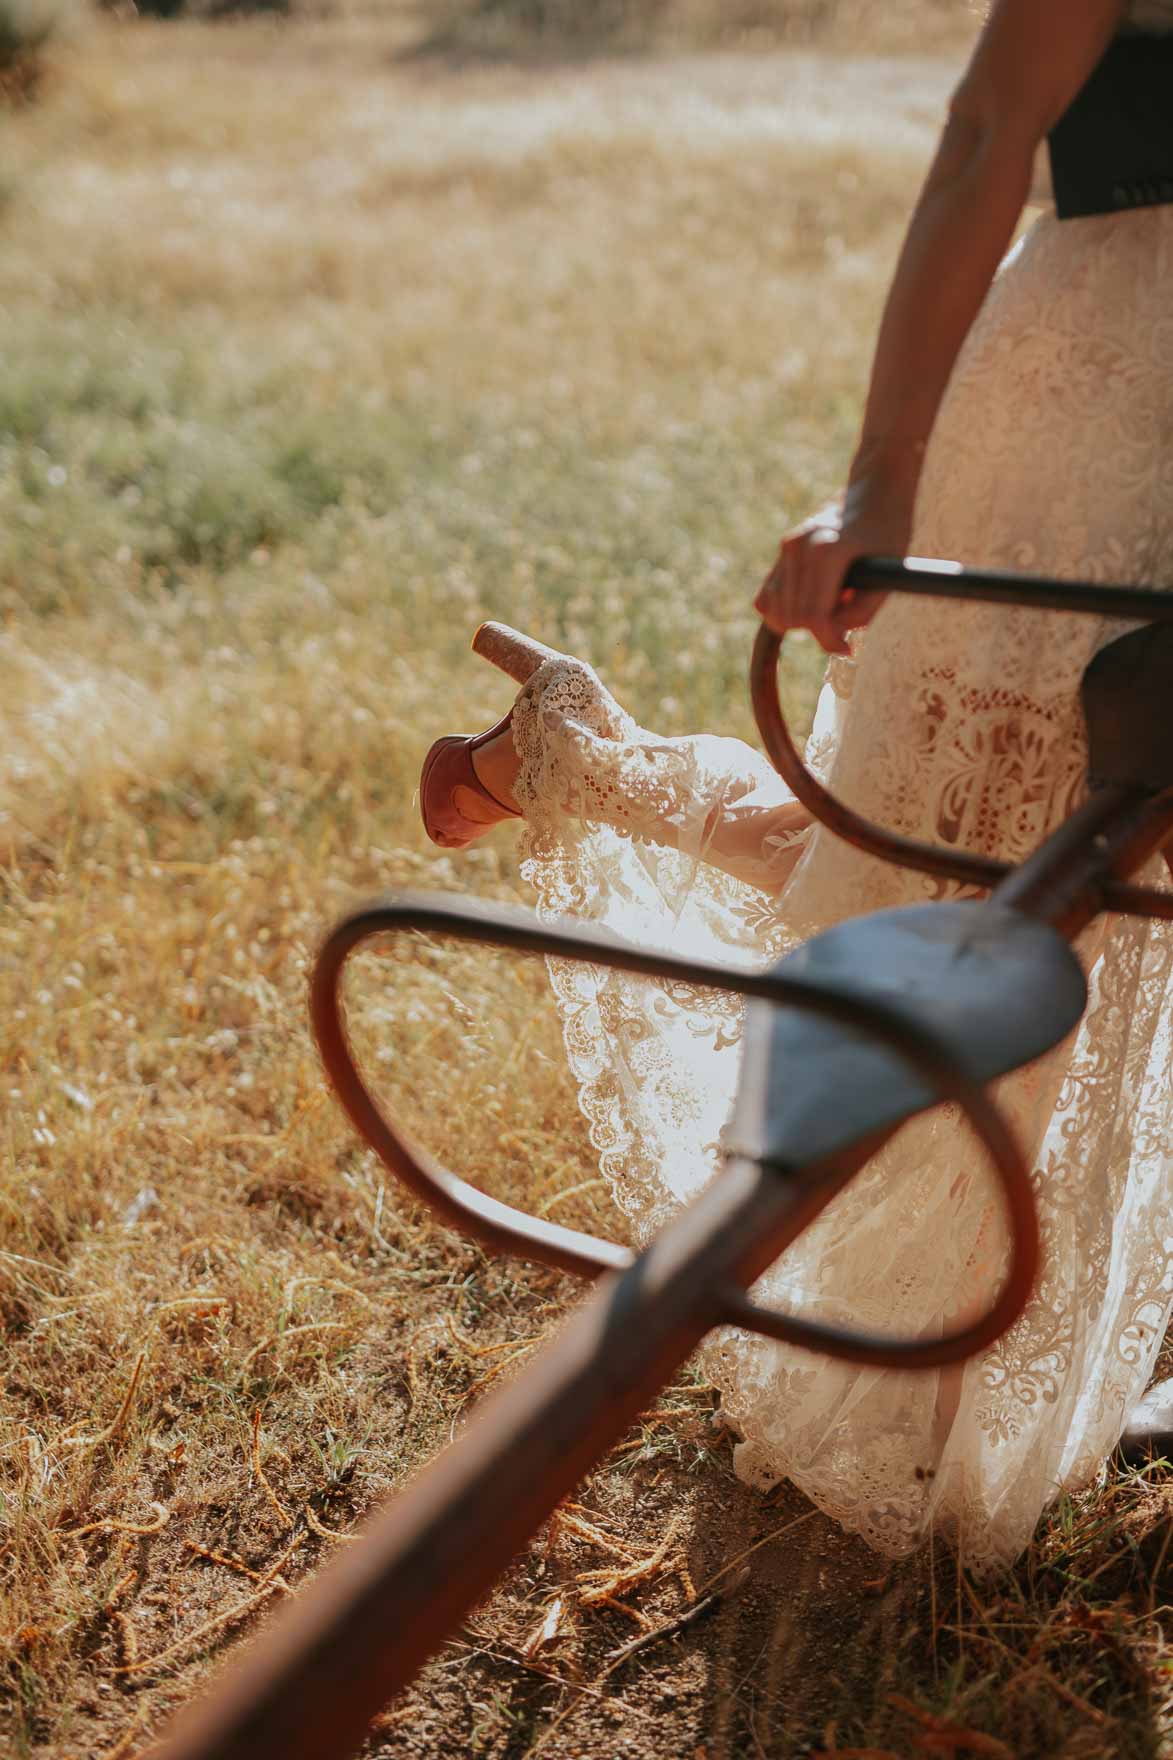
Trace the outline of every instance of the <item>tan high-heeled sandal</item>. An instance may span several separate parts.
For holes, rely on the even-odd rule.
[[[500,622],[486,622],[481,624],[474,634],[471,645],[474,652],[508,674],[519,684],[524,685],[536,670],[547,660],[562,658],[558,652]]]
[[[465,787],[507,816],[519,817],[520,813],[499,800],[482,784],[473,767],[472,754],[509,727],[513,710],[487,731],[471,736],[443,736],[430,747],[422,767],[419,790],[421,817],[428,837],[441,848],[464,848],[492,827],[467,817],[455,804],[455,789]],[[477,629],[472,640],[472,650],[505,672],[521,685],[547,660],[559,657],[555,651],[501,623],[486,622]]]

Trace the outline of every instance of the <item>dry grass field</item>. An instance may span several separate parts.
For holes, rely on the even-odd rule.
[[[130,1760],[224,1657],[558,1325],[577,1295],[568,1279],[485,1258],[386,1187],[325,1092],[307,1029],[304,978],[321,927],[355,895],[405,885],[521,897],[512,832],[450,860],[425,843],[412,798],[422,752],[440,730],[483,725],[508,702],[506,685],[466,654],[475,623],[498,615],[591,659],[646,724],[748,734],[749,597],[783,525],[834,485],[851,441],[879,299],[953,67],[938,17],[931,56],[872,54],[873,44],[528,62],[409,56],[411,13],[270,25],[93,25],[61,54],[36,104],[0,112],[0,1354],[0,1748],[15,1757]],[[736,1483],[708,1389],[686,1372],[371,1736],[371,1756],[746,1759],[800,1755],[1152,1756],[1169,1750],[1168,1482],[1113,1474],[1096,1496],[1059,1505],[1013,1578],[978,1588],[940,1556],[889,1570],[785,1490],[767,1502]],[[576,1110],[541,969],[421,943],[367,961],[351,1009],[370,1062],[440,1155],[489,1189],[568,1223],[619,1233]],[[654,1637],[708,1582],[731,1591],[680,1636]],[[817,655],[800,645],[786,685],[800,717],[818,681]],[[886,34],[916,35],[913,0],[886,13]],[[653,1640],[626,1662],[611,1653],[641,1632]]]

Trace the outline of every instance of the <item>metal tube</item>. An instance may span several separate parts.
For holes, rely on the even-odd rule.
[[[904,558],[861,557],[849,570],[845,584],[849,590],[897,591],[920,596],[956,599],[1141,622],[1173,622],[1173,590],[1058,579],[1000,571],[972,569],[950,560],[908,556]]]
[[[1154,797],[1123,786],[1099,789],[1022,864],[1000,883],[993,895],[998,902],[1036,919],[1049,922],[1070,940],[1118,897],[1117,874],[1132,871],[1165,847],[1173,831],[1173,795]]]
[[[750,689],[755,718],[769,758],[798,801],[838,838],[886,863],[923,872],[943,881],[983,890],[996,888],[1015,872],[1008,863],[949,846],[927,844],[890,831],[870,821],[830,792],[805,766],[782,713],[777,686],[777,668],[782,639],[764,625],[758,631],[751,660]],[[1106,871],[1098,907],[1165,920],[1173,919],[1173,893],[1131,884]],[[957,598],[983,598],[967,577],[958,584]],[[1039,583],[1040,588],[1053,585],[1056,597],[1069,598],[1077,590],[1070,583]],[[1159,596],[1167,620],[1173,620],[1173,594]],[[1110,589],[1079,588],[1081,592],[1098,595]],[[1064,610],[1072,608],[1064,602],[1047,608]],[[934,597],[940,584],[936,577],[932,578]]]
[[[491,1399],[462,1436],[377,1515],[355,1546],[334,1559],[307,1593],[285,1609],[244,1663],[237,1662],[211,1695],[187,1707],[155,1753],[157,1760],[329,1760],[357,1749],[375,1712],[402,1687],[488,1589],[546,1516],[615,1441],[721,1316],[721,1290],[756,1278],[851,1177],[873,1148],[870,1143],[794,1186],[746,1162],[734,1164],[624,1273],[609,1277],[519,1381]]]

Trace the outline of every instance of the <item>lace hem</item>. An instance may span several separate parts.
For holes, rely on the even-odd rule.
[[[1013,1559],[1060,1488],[1084,1485],[1099,1469],[1149,1374],[1173,1301],[1173,1208],[1169,1180],[1173,1117],[1173,939],[1167,926],[1108,918],[1079,949],[1090,975],[1090,1007],[1070,1042],[999,1088],[1034,1161],[1046,1271],[1019,1325],[960,1374],[914,1376],[849,1369],[728,1330],[709,1339],[703,1358],[746,1437],[738,1467],[749,1478],[789,1476],[821,1506],[889,1555],[909,1551],[932,1529],[955,1537],[971,1569],[990,1570]],[[1173,581],[1173,497],[1166,440],[1173,420],[1173,331],[1164,306],[1173,256],[1173,208],[1062,225],[1045,215],[1000,274],[955,371],[926,461],[913,544],[923,554],[964,555],[973,565],[1152,583]],[[586,668],[558,661],[523,692],[514,719],[528,850],[525,868],[545,917],[586,916],[640,943],[758,966],[836,920],[947,891],[929,878],[889,870],[816,829],[769,844],[769,813],[785,826],[789,799],[760,757],[733,740],[659,740],[626,717]],[[819,703],[807,760],[856,809],[902,833],[1019,861],[1079,799],[1086,762],[1077,687],[1087,661],[1122,625],[1101,620],[892,599],[872,627],[857,665],[833,666]],[[553,963],[568,1053],[603,1170],[639,1242],[712,1179],[737,1080],[741,1011],[726,998]],[[937,1330],[995,1281],[1005,1247],[978,1157],[947,1108],[905,1127],[759,1284],[761,1299],[894,1332]]]

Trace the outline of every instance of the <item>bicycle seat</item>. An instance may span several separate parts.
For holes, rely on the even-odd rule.
[[[1065,940],[1052,927],[993,902],[961,901],[902,907],[835,925],[777,963],[775,972],[804,980],[849,1001],[883,1005],[936,1043],[978,1084],[1022,1067],[1057,1044],[1079,1021],[1086,1003],[1086,985],[1080,965]],[[790,1173],[815,1165],[931,1106],[939,1099],[924,1076],[878,1039],[798,1009],[751,1000],[746,1006],[742,1069],[734,1111],[723,1140],[725,1151]]]

